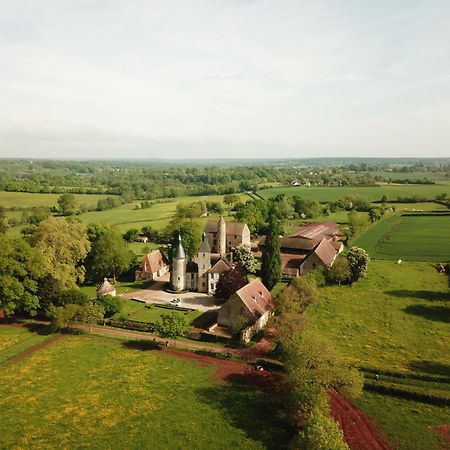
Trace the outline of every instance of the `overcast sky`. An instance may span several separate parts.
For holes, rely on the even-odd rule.
[[[0,157],[107,158],[131,157],[198,158],[226,157],[399,156],[450,156],[450,0],[291,0],[269,1],[247,0],[141,0],[0,0]]]

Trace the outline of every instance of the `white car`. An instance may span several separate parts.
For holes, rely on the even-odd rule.
[[[181,302],[181,299],[177,298],[172,298],[174,299],[170,300],[170,303],[175,306],[179,306]]]

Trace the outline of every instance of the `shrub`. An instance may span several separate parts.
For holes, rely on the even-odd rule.
[[[122,307],[122,304],[119,298],[109,295],[106,295],[97,297],[96,302],[104,308],[104,318],[110,318],[121,311]]]
[[[156,331],[156,325],[152,323],[135,321],[129,320],[109,320],[106,324],[113,327],[121,328],[136,331],[148,332],[152,333]]]
[[[156,325],[159,333],[161,337],[168,338],[175,338],[182,335],[186,332],[188,327],[188,323],[185,317],[174,312],[163,315]]]

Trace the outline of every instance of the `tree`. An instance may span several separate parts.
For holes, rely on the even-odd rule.
[[[74,288],[61,293],[54,301],[54,305],[59,306],[63,306],[67,304],[71,304],[84,305],[89,302],[89,296],[79,289],[78,288]]]
[[[84,280],[85,270],[81,263],[88,253],[91,246],[86,234],[86,230],[83,224],[77,222],[50,217],[46,220],[41,222],[29,239],[32,245],[41,256],[46,280],[40,283],[40,291],[41,295],[49,300],[63,291],[74,288]]]
[[[96,302],[101,305],[104,309],[104,318],[110,318],[121,311],[122,307],[122,304],[119,298],[109,295],[105,295],[97,297]]]
[[[336,283],[340,285],[345,283],[350,280],[350,275],[349,264],[347,259],[342,257],[337,257],[332,266],[329,270],[325,272],[325,276],[326,280],[330,283]]]
[[[102,305],[95,302],[91,302],[79,308],[79,310],[76,316],[76,319],[81,322],[94,324],[100,322],[104,317],[105,311]]]
[[[368,217],[366,214],[358,213],[357,211],[353,210],[352,211],[348,213],[347,218],[348,216],[348,222],[350,226],[352,233],[354,234],[361,230],[363,228],[368,225]]]
[[[234,269],[220,274],[219,279],[216,286],[216,290],[214,296],[218,299],[228,300],[235,292],[247,284],[247,280],[238,269]]]
[[[320,333],[310,326],[296,333],[283,342],[283,357],[287,371],[287,376],[290,387],[290,397],[293,409],[302,417],[308,416],[328,389],[335,389],[355,398],[362,392],[363,378],[357,370],[350,368],[345,360],[327,340]]]
[[[106,276],[107,277],[112,276],[115,282],[117,276],[129,269],[133,256],[127,245],[120,234],[114,230],[110,229],[104,232],[97,240],[93,242],[90,256],[91,258],[90,275],[92,278],[101,279]]]
[[[130,242],[134,242],[137,238],[139,234],[139,230],[137,229],[130,229],[124,233],[123,238],[125,241]]]
[[[274,215],[270,215],[268,230],[267,236],[266,236],[264,249],[262,255],[261,279],[270,291],[278,282],[280,282],[282,277],[281,272],[282,266],[280,249],[279,228],[278,221],[274,218]]]
[[[372,208],[371,208],[368,214],[370,221],[373,223],[378,220],[383,216],[384,212],[385,211],[381,208],[376,207]]]
[[[6,217],[5,212],[5,208],[2,206],[0,206],[0,234],[1,234],[5,233],[8,227],[7,226],[5,222]]]
[[[256,259],[253,254],[249,245],[242,243],[237,246],[237,247],[233,249],[232,254],[233,263],[240,266],[250,273],[255,273],[257,265]]]
[[[188,323],[186,319],[183,315],[177,314],[173,311],[169,313],[162,315],[160,320],[157,322],[156,327],[161,337],[166,338],[175,338],[182,335],[186,332],[188,327]]]
[[[202,230],[202,225],[199,221],[192,219],[179,219],[175,218],[170,222],[165,231],[166,240],[172,244],[172,249],[176,248],[178,244],[178,235],[180,235],[184,249],[189,259],[191,259],[196,255],[201,242]]]
[[[81,306],[76,304],[67,304],[63,306],[57,306],[50,304],[47,313],[48,317],[51,319],[52,325],[55,330],[60,330],[67,329],[71,324],[75,322],[78,314],[80,312]]]
[[[239,195],[235,194],[228,194],[224,196],[223,201],[227,206],[230,206],[235,204],[239,202],[240,200],[240,199]]]
[[[35,315],[40,306],[40,302],[38,294],[38,281],[44,273],[42,256],[31,247],[27,242],[22,239],[12,239],[4,235],[0,235],[0,309],[3,309],[7,315],[17,312],[23,312],[31,315]]]
[[[59,197],[57,201],[59,206],[59,211],[64,215],[71,215],[75,214],[78,210],[78,207],[76,198],[74,194],[68,193],[64,193]]]
[[[368,253],[364,249],[354,246],[348,251],[347,256],[348,263],[349,267],[350,277],[350,283],[353,283],[366,276],[367,272],[367,267],[370,260]]]

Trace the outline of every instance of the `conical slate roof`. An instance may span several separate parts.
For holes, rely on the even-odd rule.
[[[178,237],[178,239],[179,241],[175,252],[174,259],[185,259],[186,257],[184,249],[182,245],[181,238],[180,234]]]
[[[114,292],[116,290],[114,286],[110,284],[106,277],[105,277],[103,282],[100,287],[96,290],[97,294],[102,294],[100,295],[107,294]]]
[[[200,253],[210,253],[211,251],[208,241],[206,237],[206,233],[203,233],[202,240],[199,250]]]

